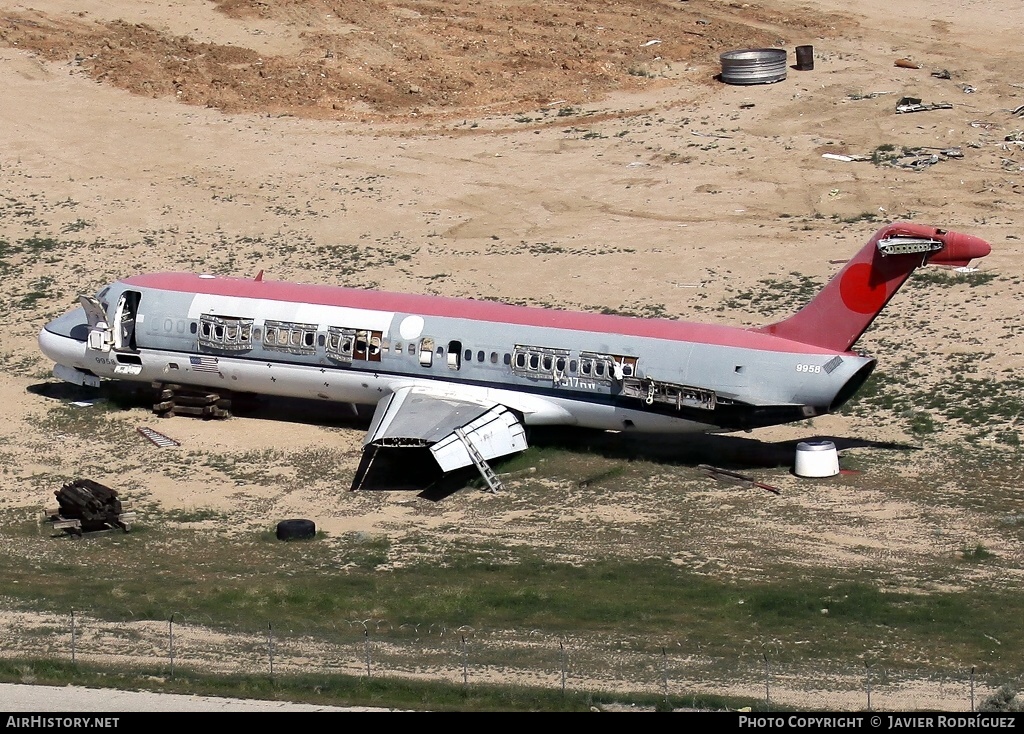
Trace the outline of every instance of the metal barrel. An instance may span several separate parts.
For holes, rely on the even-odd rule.
[[[725,52],[720,57],[722,69],[721,80],[727,84],[746,85],[772,83],[785,80],[787,71],[787,50],[771,48],[772,49],[750,49]]]
[[[814,70],[813,45],[801,45],[796,47],[796,70]]]

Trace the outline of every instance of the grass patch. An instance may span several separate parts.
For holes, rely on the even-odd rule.
[[[700,630],[699,639],[725,657],[740,658],[750,635],[773,639],[805,659],[851,659],[862,653],[866,640],[897,640],[910,651],[939,651],[958,660],[985,660],[986,634],[1002,640],[1008,649],[1022,649],[1024,632],[1016,622],[1024,613],[1024,598],[1015,593],[915,593],[883,591],[867,580],[831,571],[781,573],[770,581],[738,582],[699,574],[659,558],[638,562],[604,558],[581,566],[546,560],[527,547],[501,547],[501,562],[492,548],[453,545],[440,558],[382,570],[387,562],[402,558],[402,548],[385,539],[354,536],[298,544],[273,542],[266,534],[230,539],[211,531],[171,530],[153,524],[143,532],[72,539],[34,538],[26,555],[11,558],[0,572],[0,585],[10,607],[64,614],[73,609],[103,620],[167,620],[172,613],[220,630],[299,629],[314,637],[331,638],[352,619],[387,620],[390,630],[406,623],[495,630],[532,629],[575,635],[617,635],[672,640],[686,630]],[[0,541],[11,538],[21,521],[5,522]],[[970,560],[981,560],[985,549],[973,548]],[[962,619],[972,619],[970,630],[964,630]]]
[[[970,562],[981,562],[995,557],[995,555],[984,547],[985,546],[980,543],[963,547],[961,553],[963,560]]]
[[[771,278],[759,280],[756,288],[740,292],[722,301],[722,306],[728,309],[737,310],[752,314],[757,313],[767,317],[773,318],[792,313],[805,305],[821,291],[823,284],[816,280],[797,272],[790,272],[788,281]]]
[[[749,706],[754,711],[766,710],[765,702],[750,698],[709,695],[670,696],[571,690],[511,685],[470,684],[334,674],[278,675],[211,675],[188,668],[176,667],[173,678],[166,667],[116,667],[29,658],[0,659],[0,681],[8,682],[140,690],[172,694],[308,703],[326,706],[361,706],[423,711],[589,711],[607,706],[633,706],[650,709],[698,708],[704,710],[735,710]],[[787,710],[773,704],[772,710]]]

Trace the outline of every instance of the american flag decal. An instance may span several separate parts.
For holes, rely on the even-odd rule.
[[[837,355],[827,363],[824,365],[824,369],[827,374],[830,374],[843,363],[843,359]]]
[[[218,357],[212,356],[193,356],[189,358],[191,367],[193,371],[219,373],[219,361]]]

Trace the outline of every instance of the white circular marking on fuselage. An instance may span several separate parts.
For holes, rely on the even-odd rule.
[[[424,326],[424,319],[419,316],[413,315],[407,317],[401,321],[399,331],[403,340],[412,340],[418,338],[422,333]]]

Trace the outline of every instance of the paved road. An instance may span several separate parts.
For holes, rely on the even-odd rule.
[[[0,713],[27,712],[101,713],[116,716],[118,712],[209,712],[213,711],[234,712],[289,711],[387,711],[388,709],[361,707],[340,707],[273,701],[252,700],[88,688],[69,686],[64,687],[11,684],[0,684]]]

